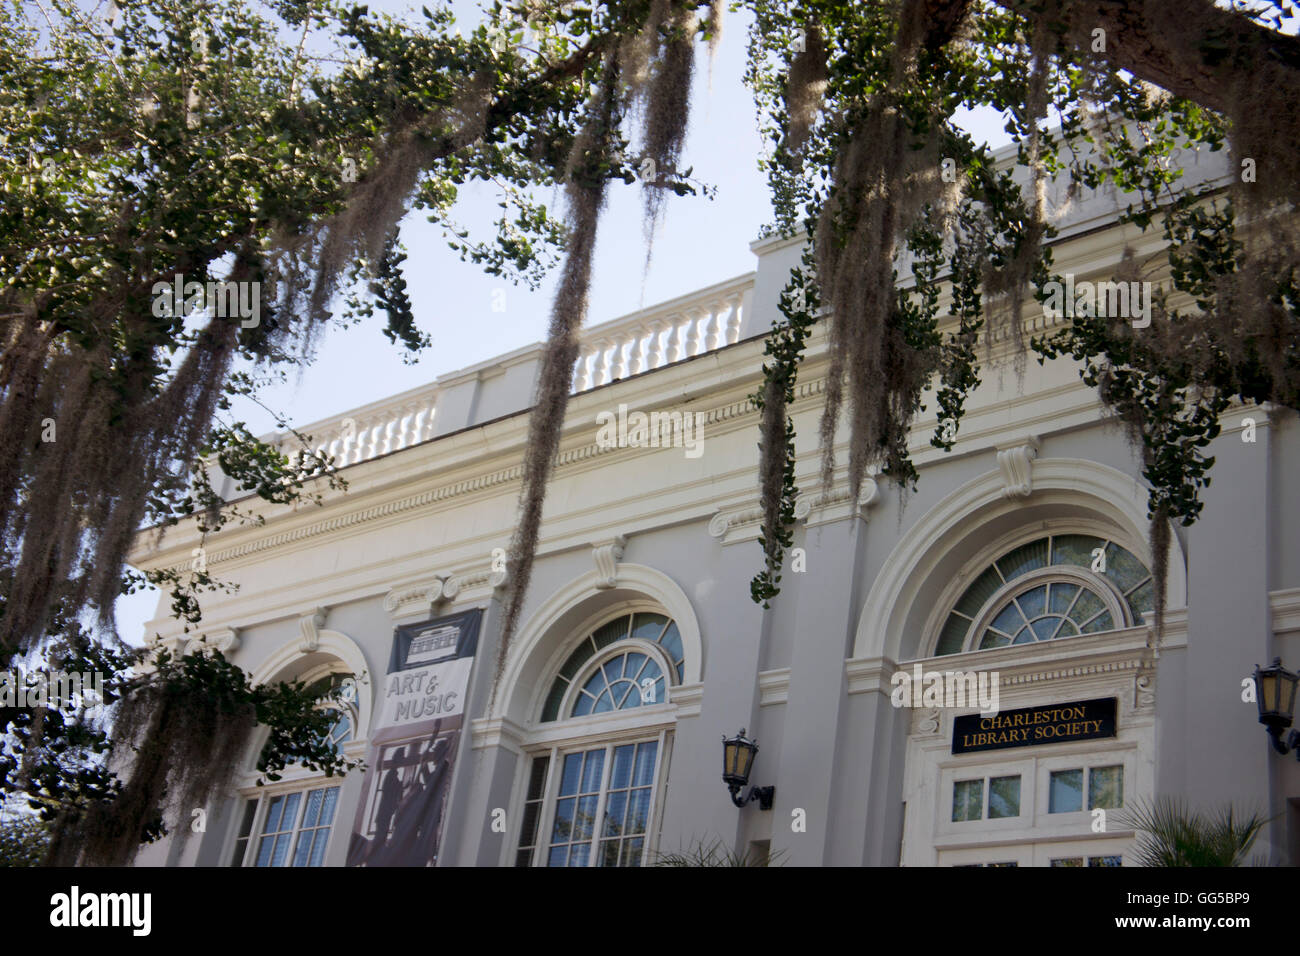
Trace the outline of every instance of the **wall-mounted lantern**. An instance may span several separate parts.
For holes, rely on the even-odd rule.
[[[749,793],[743,798],[738,797],[738,792],[748,784],[750,774],[758,749],[756,742],[745,737],[746,730],[742,728],[737,736],[730,738],[724,738],[724,766],[723,779],[727,786],[734,804],[742,808],[748,803],[754,800],[758,800],[760,810],[771,810],[775,791],[774,786],[760,787],[751,787]]]
[[[1292,729],[1284,742],[1282,734],[1293,722],[1297,684],[1300,676],[1283,668],[1280,658],[1275,658],[1271,666],[1263,668],[1257,667],[1254,675],[1259,721],[1266,726],[1275,750],[1283,755],[1295,750],[1300,761],[1300,750],[1296,749],[1300,739],[1300,733]]]

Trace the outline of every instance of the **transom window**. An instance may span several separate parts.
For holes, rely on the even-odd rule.
[[[575,682],[581,682],[565,716],[580,716],[667,702],[667,683],[680,683],[684,672],[684,657],[681,638],[675,623],[663,615],[644,611],[619,617],[602,625],[581,640],[560,669],[543,706],[542,722],[557,721],[566,696]],[[623,640],[639,640],[656,646],[670,666],[668,675],[651,654],[633,649],[610,657],[592,671],[588,665],[611,645]]]
[[[660,666],[644,653],[630,652],[612,658],[596,669],[580,690],[570,716],[579,716],[663,702],[665,698],[663,692],[664,678]]]
[[[1061,534],[1041,538],[1008,551],[977,575],[957,601],[942,628],[935,654],[939,656],[965,651],[1024,644],[1105,631],[1140,623],[1152,607],[1152,581],[1150,572],[1133,554],[1111,540],[1082,534]]]

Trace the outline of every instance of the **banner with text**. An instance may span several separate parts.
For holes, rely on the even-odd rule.
[[[395,629],[388,673],[376,690],[379,698],[364,782],[364,795],[356,816],[347,860],[348,866],[427,866],[436,863],[447,800],[466,709],[466,700],[482,612],[478,609]]]

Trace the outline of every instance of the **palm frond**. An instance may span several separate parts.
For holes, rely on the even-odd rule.
[[[1243,815],[1230,804],[1207,814],[1192,811],[1182,800],[1167,797],[1152,801],[1140,800],[1117,816],[1122,824],[1137,831],[1136,857],[1140,865],[1151,867],[1230,867],[1245,865],[1252,844],[1269,820],[1255,812]]]

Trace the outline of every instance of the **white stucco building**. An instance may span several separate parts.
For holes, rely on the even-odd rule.
[[[794,406],[803,497],[795,539],[806,569],[787,571],[769,612],[749,600],[749,580],[759,568],[756,391],[778,295],[799,255],[798,241],[756,241],[756,271],[588,330],[546,509],[527,609],[498,681],[495,672],[504,550],[511,536],[539,346],[530,346],[303,430],[338,454],[350,487],[297,510],[244,500],[265,525],[228,528],[205,542],[208,571],[240,591],[206,597],[204,623],[188,635],[161,609],[149,629],[182,650],[197,639],[220,647],[259,680],[356,676],[356,701],[338,728],[343,747],[372,766],[339,780],[298,773],[256,789],[253,748],[237,792],[210,810],[206,834],[146,848],[139,863],[233,865],[434,862],[438,865],[640,865],[701,839],[777,855],[788,865],[1112,865],[1131,862],[1132,833],[1092,813],[1167,794],[1208,810],[1230,801],[1277,817],[1256,846],[1272,863],[1300,862],[1300,765],[1273,752],[1241,685],[1259,663],[1300,661],[1300,504],[1290,483],[1300,472],[1300,427],[1291,413],[1245,408],[1226,416],[1202,518],[1173,536],[1164,635],[1152,632],[1145,490],[1135,455],[1069,361],[985,370],[951,454],[929,447],[934,417],[922,413],[912,436],[920,488],[904,502],[887,483],[819,494],[816,437],[827,363],[824,322],[811,339]],[[1099,193],[1062,215],[1055,268],[1083,279],[1109,278],[1127,240],[1152,249],[1154,241],[1115,225],[1115,197]],[[980,717],[979,707],[894,707],[892,676],[922,670],[988,673],[998,681],[999,717]],[[700,447],[602,447],[597,422],[621,409],[698,415]],[[775,787],[772,809],[734,806],[721,779],[722,739],[744,727],[760,746],[750,783]],[[187,527],[141,539],[131,563],[143,567],[188,565],[199,537]],[[1028,309],[1034,332],[1053,321]],[[1193,181],[1221,171],[1189,166]]]

